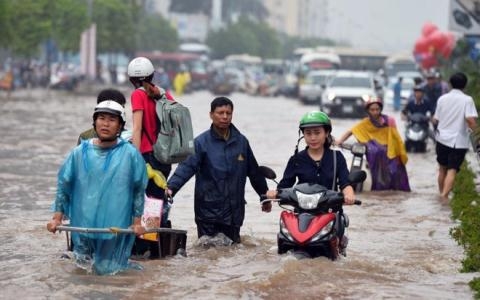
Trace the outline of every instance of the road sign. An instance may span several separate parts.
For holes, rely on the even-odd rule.
[[[480,35],[480,0],[450,0],[449,19],[449,30],[462,33],[466,35]]]

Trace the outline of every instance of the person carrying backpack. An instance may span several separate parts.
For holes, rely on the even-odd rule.
[[[162,163],[156,159],[153,153],[153,146],[157,139],[158,127],[156,109],[156,101],[164,97],[173,101],[173,98],[160,87],[153,83],[155,71],[154,67],[151,61],[144,57],[137,57],[129,62],[127,69],[129,80],[135,88],[131,95],[131,103],[133,123],[132,136],[132,143],[141,153],[146,163],[150,165],[153,169],[160,171],[167,179],[171,169],[171,164],[166,164]],[[150,251],[150,258],[157,258],[158,248],[155,246],[156,242],[136,238],[132,254],[141,255]],[[152,178],[149,178],[145,193],[149,197],[164,200],[165,194],[164,189],[158,186]],[[170,206],[168,201],[164,201],[162,210],[161,227],[171,228],[171,223],[168,219],[168,214]]]
[[[132,142],[137,149],[141,152],[145,162],[150,164],[152,168],[161,171],[163,175],[167,178],[171,170],[171,164],[163,164],[156,159],[153,154],[153,146],[156,142],[158,129],[156,110],[156,100],[164,96],[164,90],[152,83],[154,72],[154,67],[150,60],[144,57],[136,57],[128,65],[127,71],[130,81],[135,88],[131,95],[131,101],[133,124]],[[159,199],[164,199],[164,190],[156,185],[152,179],[150,179],[147,186],[146,192],[147,196]],[[167,99],[174,100],[169,94],[166,94]],[[162,224],[166,225],[167,220],[162,220]]]

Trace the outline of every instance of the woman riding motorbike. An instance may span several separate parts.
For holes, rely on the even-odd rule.
[[[366,144],[367,150],[366,155],[371,174],[372,182],[371,190],[395,190],[410,191],[409,183],[405,165],[408,159],[404,144],[396,127],[395,119],[382,113],[383,105],[382,99],[373,97],[366,102],[365,106],[368,116],[356,124],[349,130],[343,134],[336,144],[340,145],[353,134],[360,143]]]
[[[303,137],[299,138],[294,155],[290,158],[288,162],[282,178],[277,187],[279,189],[292,187],[296,184],[305,183],[315,183],[336,191],[340,189],[344,196],[345,204],[353,205],[355,201],[355,196],[353,188],[348,179],[349,171],[344,157],[342,153],[331,149],[333,139],[331,135],[332,129],[330,118],[324,112],[318,111],[313,111],[306,114],[301,118],[299,126],[299,137],[302,133],[308,147],[298,153],[298,143]],[[347,240],[343,235],[343,229],[339,234],[341,252],[346,248]],[[277,190],[269,190],[266,195],[268,199],[275,199],[278,193]]]

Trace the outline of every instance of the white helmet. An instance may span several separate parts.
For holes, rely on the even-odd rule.
[[[154,73],[154,67],[150,60],[144,57],[136,57],[128,64],[127,73],[129,77],[134,77],[140,79],[138,80],[143,80],[150,76]]]
[[[93,116],[94,121],[99,113],[103,112],[118,116],[119,116],[121,120],[122,126],[124,125],[126,120],[125,111],[122,105],[121,105],[117,102],[113,100],[107,100],[100,102],[95,108]]]

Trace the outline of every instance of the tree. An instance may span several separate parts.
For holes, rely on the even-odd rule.
[[[22,1],[9,1],[2,4],[7,6],[5,12],[7,15],[5,19],[6,23],[6,35],[8,38],[8,42],[7,47],[18,56],[31,57],[39,52],[39,46],[43,41],[47,40],[50,35],[51,23],[49,16],[48,1],[32,0],[24,0]]]
[[[74,0],[56,0],[49,3],[50,7],[49,7],[51,22],[51,38],[56,41],[58,48],[63,51],[78,51],[79,47],[81,33],[88,26],[87,13],[87,7],[82,1]]]
[[[9,22],[8,17],[10,13],[10,6],[8,2],[4,1],[0,1],[0,28],[2,28],[2,33],[0,36],[0,47],[3,47],[8,46],[8,41],[12,40],[11,39],[11,35],[12,29]]]
[[[140,7],[134,3],[126,0],[102,0],[102,1],[93,1],[92,20],[97,25],[97,51],[100,53],[116,53],[120,52],[127,53],[133,53],[136,48],[136,30],[138,26],[139,14]]]
[[[277,36],[274,30],[264,23],[256,22],[252,21],[245,17],[241,17],[237,23],[231,25],[224,29],[209,32],[207,39],[207,44],[213,51],[212,56],[215,58],[222,58],[230,54],[246,53],[257,56],[266,57],[278,57],[280,46]]]
[[[140,50],[151,51],[155,50],[168,51],[175,51],[178,47],[179,42],[178,37],[177,31],[171,26],[169,22],[165,20],[162,16],[155,14],[151,14],[143,17],[140,22],[139,27],[138,33],[139,37],[139,44],[136,48],[136,50]]]

